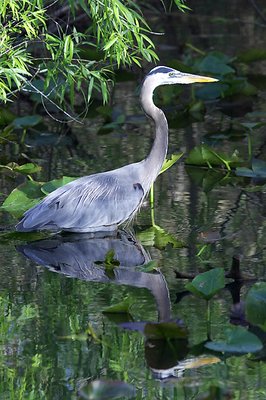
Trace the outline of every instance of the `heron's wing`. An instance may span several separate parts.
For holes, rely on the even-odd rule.
[[[17,227],[18,230],[59,229],[74,229],[78,231],[93,231],[103,229],[123,222],[132,216],[139,207],[144,196],[144,191],[140,183],[136,182],[132,176],[128,177],[126,173],[109,172],[97,174],[75,180],[51,193],[40,203],[25,213],[24,217]]]

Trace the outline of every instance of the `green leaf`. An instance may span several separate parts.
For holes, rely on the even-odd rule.
[[[215,294],[225,286],[224,269],[222,268],[216,268],[209,271],[200,274],[195,277],[191,282],[186,285],[186,289],[187,289],[197,296],[203,298],[207,300],[211,299]]]
[[[259,338],[255,335],[244,328],[240,326],[235,326],[225,331],[225,341],[219,341],[207,342],[204,346],[211,350],[220,352],[241,353],[253,353],[258,351],[262,349],[263,345]]]
[[[266,282],[260,282],[253,285],[249,291],[246,298],[246,315],[247,319],[250,323],[258,326],[265,331],[266,331]]]
[[[237,176],[241,176],[255,178],[266,178],[266,162],[262,160],[256,159],[254,158],[252,161],[252,169],[244,167],[242,167],[236,168],[236,174]]]
[[[259,48],[251,48],[243,52],[238,55],[238,60],[245,63],[250,63],[256,61],[266,60],[266,52],[265,48],[257,49]]]
[[[62,178],[58,179],[52,180],[46,183],[41,187],[41,191],[46,195],[52,192],[58,188],[78,178],[75,177],[63,176]]]
[[[159,173],[159,174],[163,173],[167,170],[173,165],[182,157],[184,153],[182,152],[178,154],[172,154],[170,158],[171,159],[165,159],[165,160],[161,169]]]
[[[216,53],[217,54],[209,54],[202,59],[197,65],[198,70],[201,72],[208,73],[212,73],[216,75],[225,75],[235,73],[235,70],[226,63],[230,60],[224,58],[224,55]]]
[[[187,164],[196,165],[221,165],[222,163],[221,159],[217,156],[205,145],[200,145],[193,148],[186,159],[185,163]]]
[[[206,165],[210,167],[215,166],[225,166],[229,171],[231,164],[237,165],[242,164],[243,161],[238,157],[237,152],[235,152],[230,156],[214,150],[206,145],[199,145],[192,149],[187,158],[185,162],[186,164],[195,165],[202,165],[200,166]]]
[[[29,115],[27,116],[22,117],[18,118],[15,118],[12,123],[12,126],[15,128],[26,128],[31,127],[36,125],[42,121],[42,117],[39,115]]]
[[[23,173],[21,174],[27,175],[35,173],[40,171],[41,169],[41,167],[35,164],[31,163],[27,163],[20,166],[15,167],[14,170],[16,172]]]
[[[43,195],[41,188],[42,183],[32,181],[28,181],[14,189],[10,194],[5,200],[0,209],[7,211],[15,217],[21,217],[25,211],[37,204],[41,199]]]

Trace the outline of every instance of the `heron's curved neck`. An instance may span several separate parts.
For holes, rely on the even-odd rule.
[[[160,171],[166,156],[168,145],[168,124],[165,116],[162,110],[155,106],[153,99],[153,92],[155,88],[150,88],[145,87],[145,81],[141,91],[141,102],[143,109],[148,116],[154,121],[155,127],[155,138],[151,150],[149,154],[144,161],[145,168],[147,175],[148,185],[151,185],[153,183]]]

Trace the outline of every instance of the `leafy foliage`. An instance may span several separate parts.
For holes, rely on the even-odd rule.
[[[58,1],[46,7],[43,0],[12,0],[1,2],[0,7],[0,101],[6,102],[12,98],[16,91],[23,89],[41,96],[43,102],[64,104],[66,96],[73,107],[77,90],[81,94],[88,105],[94,89],[100,93],[105,103],[108,98],[109,84],[112,70],[116,67],[135,64],[141,66],[141,59],[151,62],[158,60],[153,41],[149,38],[150,28],[142,15],[140,7],[132,0],[105,0],[101,2],[97,0],[77,1],[69,0],[65,2],[65,8],[61,10]],[[61,19],[59,24],[54,16],[55,10],[59,17],[67,12],[68,17],[72,17],[71,24]],[[77,15],[83,15],[84,25],[89,27],[85,31],[80,28],[76,19]],[[187,8],[182,0],[175,0],[176,5],[182,10]],[[94,58],[87,55],[94,52]]]

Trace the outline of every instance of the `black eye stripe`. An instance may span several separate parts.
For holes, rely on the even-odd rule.
[[[151,75],[159,73],[172,73],[172,69],[168,67],[156,67],[158,68],[154,68],[148,75]]]

